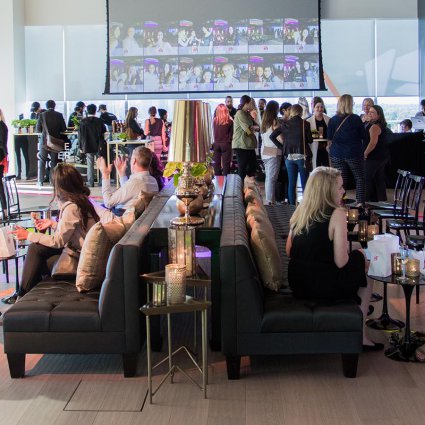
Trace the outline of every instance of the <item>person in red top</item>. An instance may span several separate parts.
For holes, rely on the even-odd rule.
[[[232,157],[232,150],[231,146],[233,131],[233,121],[225,104],[219,104],[215,111],[213,123],[214,138],[213,153],[213,166],[215,175],[225,175],[229,174]]]

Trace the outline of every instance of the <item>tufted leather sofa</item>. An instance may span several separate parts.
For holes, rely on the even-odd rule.
[[[220,256],[221,285],[222,351],[226,358],[228,379],[239,379],[241,355],[258,355],[318,353],[342,353],[343,373],[347,377],[355,377],[357,372],[358,355],[362,350],[362,338],[363,322],[361,310],[354,302],[328,303],[293,298],[289,290],[278,292],[270,291],[263,286],[251,251],[245,218],[245,207],[243,203],[241,182],[229,181],[223,202],[223,217]],[[272,223],[285,274],[287,276],[288,259],[284,252],[293,207],[286,205],[266,207]],[[230,180],[238,180],[239,176],[230,176]]]
[[[167,201],[168,197],[158,197],[152,200],[147,209],[126,234],[114,247],[109,257],[105,278],[100,290],[87,293],[79,293],[76,289],[75,284],[50,280],[41,282],[6,312],[3,320],[4,342],[4,350],[7,355],[11,378],[23,377],[25,373],[25,353],[46,353],[76,354],[99,353],[122,354],[124,371],[124,376],[134,376],[137,368],[137,358],[145,338],[145,329],[141,322],[140,306],[145,302],[146,290],[139,285],[139,274],[148,271],[148,262],[142,260],[148,256],[146,242],[150,227]]]

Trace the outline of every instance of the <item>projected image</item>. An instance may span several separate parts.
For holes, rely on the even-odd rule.
[[[144,92],[167,92],[178,91],[178,57],[150,57],[144,59]]]
[[[124,36],[122,40],[122,56],[143,56],[143,28],[135,26],[130,26],[126,28]]]
[[[283,89],[284,85],[283,84],[284,73],[281,55],[266,55],[262,56],[249,56],[249,89],[254,90],[264,90]]]
[[[201,57],[180,57],[179,66],[179,73],[178,77],[179,83],[179,91],[213,91],[213,56],[203,56]]]
[[[213,32],[212,21],[207,21],[200,24],[196,25],[191,21],[185,20],[180,20],[178,26],[178,44],[179,54],[183,55],[212,54],[213,50]]]
[[[248,57],[240,55],[233,55],[231,56],[215,56],[214,61],[214,80],[215,78],[214,90],[218,91],[233,90],[248,90]]]
[[[248,26],[249,53],[283,53],[283,42],[282,38],[283,32],[283,23],[282,19],[264,19],[266,20],[258,19],[249,19]]]
[[[144,55],[178,55],[177,38],[178,29],[176,25],[165,26],[153,21],[146,21],[144,24]]]
[[[298,55],[284,55],[284,81],[285,79],[284,88],[287,89],[310,89],[318,86],[319,82],[319,64],[317,55],[309,54],[302,54]]]
[[[218,20],[220,19],[214,21],[214,54],[235,54],[248,53],[248,20],[235,21]]]
[[[138,92],[143,91],[143,65],[141,59],[125,58],[127,59],[115,59],[111,61],[110,70],[111,74],[110,85],[111,92]]]
[[[284,24],[284,53],[319,53],[319,32],[318,19],[294,19],[286,18]]]

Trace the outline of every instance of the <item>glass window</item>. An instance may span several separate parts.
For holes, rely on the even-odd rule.
[[[383,108],[386,119],[387,122],[392,131],[396,132],[400,131],[398,125],[402,120],[413,117],[420,109],[419,101],[419,97],[379,97],[378,100],[378,104]]]

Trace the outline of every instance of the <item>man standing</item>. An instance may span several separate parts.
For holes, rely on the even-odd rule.
[[[231,116],[233,120],[237,111],[236,108],[233,107],[233,100],[232,96],[227,96],[225,100],[225,104],[229,111],[230,116]]]
[[[266,99],[262,98],[258,100],[258,108],[260,112],[260,117],[263,118],[264,113],[267,103]]]
[[[68,119],[68,127],[75,127],[75,122],[74,124],[73,118],[75,117],[79,120],[81,120],[84,116],[84,110],[86,107],[85,103],[82,101],[78,101],[80,102],[77,102],[73,113],[71,113]]]
[[[101,156],[106,157],[106,143],[104,137],[106,130],[104,122],[99,118],[95,116],[96,112],[96,105],[92,104],[87,106],[88,117],[82,119],[78,128],[78,144],[81,151],[86,154],[87,164],[87,182],[89,187],[94,187],[94,165],[95,155],[98,154]]]
[[[38,187],[43,185],[46,163],[50,156],[50,169],[52,170],[57,165],[58,159],[58,153],[48,151],[47,146],[47,134],[59,139],[62,139],[67,142],[66,136],[60,134],[66,130],[66,126],[64,118],[62,114],[55,111],[56,103],[52,100],[48,100],[46,103],[46,111],[40,114],[37,123],[36,131],[43,134],[39,139],[37,159],[38,157]],[[50,172],[49,177],[51,183],[51,174]]]
[[[152,159],[152,153],[150,149],[139,146],[134,149],[130,160],[131,174],[129,179],[126,174],[127,161],[119,157],[113,162],[120,177],[120,188],[116,190],[111,187],[110,176],[112,169],[112,164],[107,166],[104,157],[99,157],[97,161],[97,165],[102,175],[102,194],[105,207],[112,209],[116,215],[121,215],[128,208],[132,207],[141,191],[156,193],[158,192],[158,185],[156,179],[150,175],[149,169]]]
[[[115,114],[110,113],[107,111],[107,107],[105,104],[101,104],[100,106],[99,104],[98,112],[100,112],[100,118],[104,123],[107,127],[109,132],[113,131],[112,130],[112,122],[117,120],[118,119]],[[87,106],[87,110],[88,112],[88,108]]]

